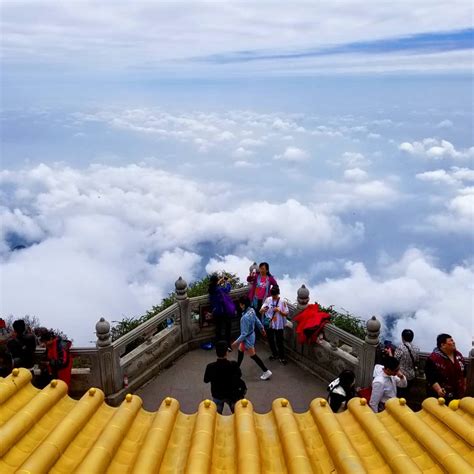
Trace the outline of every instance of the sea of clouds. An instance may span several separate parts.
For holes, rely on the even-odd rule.
[[[264,113],[247,110],[220,112],[171,112],[143,107],[132,109],[99,109],[72,113],[55,121],[53,112],[29,113],[30,132],[41,125],[43,134],[55,133],[67,142],[58,161],[36,151],[24,162],[11,162],[0,172],[0,197],[1,315],[36,315],[46,326],[62,328],[79,345],[94,344],[94,323],[102,316],[111,321],[142,314],[174,289],[174,281],[182,275],[189,283],[208,272],[225,270],[235,272],[244,281],[252,261],[268,260],[285,296],[293,302],[302,283],[310,288],[311,300],[345,309],[362,318],[399,314],[392,331],[395,339],[404,327],[411,327],[422,350],[431,350],[438,332],[451,332],[464,354],[471,348],[474,270],[472,247],[474,195],[473,147],[458,145],[455,124],[463,114],[445,116],[431,112],[422,137],[412,125],[392,117],[341,116],[329,118],[306,114]],[[97,136],[108,138],[107,156],[92,153],[84,163],[68,158],[68,153],[77,153],[90,142],[98,150]],[[16,122],[27,119],[9,114]]]

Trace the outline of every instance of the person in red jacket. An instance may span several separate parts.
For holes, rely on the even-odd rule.
[[[444,397],[447,403],[454,399],[460,399],[465,395],[466,387],[466,366],[462,354],[456,350],[456,346],[452,337],[448,334],[441,334],[437,336],[437,346],[426,360],[425,369],[427,384],[427,396]]]
[[[59,379],[64,381],[69,386],[71,378],[73,359],[70,355],[71,341],[66,340],[59,336],[55,336],[51,331],[44,331],[40,337],[40,341],[46,348],[46,356],[47,360],[46,365],[46,369],[51,379]]]
[[[268,262],[263,262],[259,264],[259,273],[253,271],[247,278],[250,288],[248,296],[252,306],[258,315],[260,314],[260,310],[265,299],[270,296],[270,291],[273,286],[278,286],[276,279],[270,274]]]

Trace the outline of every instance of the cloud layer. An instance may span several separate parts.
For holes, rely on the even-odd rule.
[[[3,314],[36,314],[45,324],[61,327],[81,345],[92,341],[94,323],[101,315],[111,320],[144,312],[168,293],[179,274],[190,282],[206,271],[234,270],[244,279],[248,267],[258,254],[268,258],[304,261],[317,253],[335,256],[358,246],[366,239],[364,223],[348,221],[338,213],[359,208],[367,212],[392,205],[398,194],[388,184],[372,179],[361,169],[346,169],[347,183],[321,182],[317,190],[325,196],[307,204],[291,198],[283,200],[237,197],[235,186],[224,183],[206,183],[144,165],[112,166],[92,165],[82,170],[63,165],[43,165],[17,171],[5,170],[0,174],[3,205],[0,209],[2,221],[2,300],[0,310]],[[293,268],[291,275],[279,276],[286,296],[293,300],[300,283],[310,285],[317,301],[344,307],[363,317],[398,312],[415,314],[415,319],[398,323],[409,324],[420,332],[429,315],[435,321],[421,339],[424,349],[429,348],[430,338],[448,321],[462,348],[467,349],[466,318],[470,305],[472,266],[460,264],[448,272],[440,269],[420,250],[411,250],[397,263],[378,265],[371,275],[365,265],[344,260],[326,262],[325,269],[348,274],[314,285],[311,267]],[[468,230],[473,193],[461,186],[443,214],[429,219],[440,228],[448,215],[460,222],[465,219]],[[452,168],[448,175],[460,182],[473,178],[468,169]],[[11,251],[14,242],[27,247]],[[450,311],[445,300],[456,300]]]
[[[448,4],[435,0],[419,3],[415,10],[407,0],[391,5],[389,15],[386,4],[373,2],[369,6],[348,0],[338,2],[337,7],[330,2],[319,2],[317,6],[306,2],[295,3],[290,6],[277,2],[227,2],[223,3],[189,2],[170,4],[120,1],[98,4],[89,0],[64,4],[47,1],[38,2],[26,1],[5,3],[2,8],[2,39],[5,61],[12,68],[33,65],[32,72],[40,76],[46,73],[46,67],[59,67],[63,73],[75,71],[80,74],[108,75],[110,71],[131,74],[152,75],[158,72],[181,76],[186,75],[234,74],[238,71],[268,74],[320,73],[348,71],[441,70],[469,70],[469,32],[472,9],[468,2],[457,0]]]

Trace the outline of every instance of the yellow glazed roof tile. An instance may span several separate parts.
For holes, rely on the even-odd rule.
[[[353,399],[344,413],[334,414],[324,399],[314,399],[306,413],[294,413],[289,400],[274,399],[271,412],[264,414],[255,413],[249,399],[238,402],[234,416],[217,415],[215,404],[208,400],[203,401],[194,414],[182,414],[178,400],[166,398],[155,413],[144,411],[140,397],[129,394],[118,408],[106,406],[102,390],[91,388],[78,402],[69,398],[64,382],[54,381],[41,392],[30,385],[30,372],[20,369],[4,379],[0,378],[0,472],[30,474],[110,473],[159,474],[186,473],[236,474],[377,473],[474,473],[474,399],[469,396],[446,407],[443,400],[426,399],[421,410],[415,414],[402,399],[391,399],[382,413],[374,415],[364,399]]]

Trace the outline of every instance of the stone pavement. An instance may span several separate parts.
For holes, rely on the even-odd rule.
[[[326,397],[327,393],[326,389],[327,384],[309,372],[304,370],[290,360],[286,366],[282,366],[278,361],[269,361],[270,352],[265,344],[257,341],[257,353],[267,366],[274,373],[269,381],[260,381],[261,369],[246,355],[241,367],[244,379],[248,387],[247,398],[252,402],[257,413],[268,413],[271,409],[271,404],[274,399],[280,397],[288,398],[295,412],[304,412],[308,410],[310,402],[317,397]],[[176,361],[172,365],[135,392],[143,399],[143,407],[150,411],[156,411],[165,397],[170,396],[180,401],[181,411],[188,414],[195,413],[199,404],[203,399],[210,398],[210,385],[203,382],[204,371],[207,364],[216,360],[215,349],[209,351],[197,349],[186,354]],[[237,359],[236,350],[227,356],[233,360]],[[231,414],[227,406],[224,410],[224,414]]]

